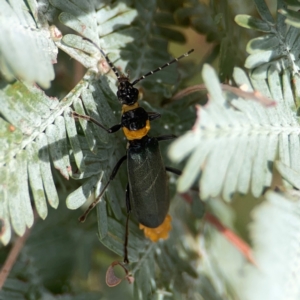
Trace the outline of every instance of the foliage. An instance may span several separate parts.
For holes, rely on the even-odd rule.
[[[2,75],[0,83],[0,133],[1,145],[0,200],[1,240],[3,244],[1,262],[26,231],[35,224],[0,294],[0,299],[84,299],[115,298],[153,299],[299,299],[298,252],[299,211],[300,153],[298,111],[300,93],[298,41],[300,21],[296,12],[298,1],[278,0],[274,18],[264,0],[253,0],[260,17],[238,14],[233,1],[210,1],[209,5],[193,0],[163,1],[86,1],[74,0],[12,1],[0,0],[0,23],[4,33],[0,38],[0,70]],[[177,182],[177,191],[188,194],[175,196],[175,177],[170,178],[172,204],[170,209],[173,229],[168,240],[153,243],[145,238],[132,217],[129,226],[129,269],[135,279],[133,287],[124,283],[110,291],[104,285],[104,271],[112,261],[122,258],[126,217],[125,199],[126,171],[121,170],[97,206],[97,215],[91,214],[85,224],[77,223],[78,208],[93,200],[107,181],[114,165],[125,152],[126,143],[121,133],[110,135],[100,128],[84,120],[75,121],[70,112],[88,114],[107,127],[117,124],[120,117],[120,106],[116,99],[116,78],[99,51],[86,37],[103,49],[120,72],[129,73],[133,80],[171,60],[167,51],[169,42],[185,43],[184,28],[192,28],[213,44],[211,52],[204,56],[198,65],[183,60],[140,82],[141,104],[146,110],[160,112],[162,119],[152,123],[151,135],[174,134],[181,136],[170,146],[168,166],[182,165],[183,173]],[[57,51],[68,54],[66,62],[70,67],[70,57],[81,63],[88,70],[76,85],[63,90],[43,91],[54,77],[53,63],[61,61]],[[230,229],[242,232],[247,224],[243,219],[256,204],[248,236],[253,246],[252,259],[242,254],[241,246],[236,247],[224,232],[220,232],[203,217],[205,208]],[[204,85],[186,87],[186,80],[201,69]],[[246,49],[249,54],[242,69],[245,53],[241,35],[249,39]],[[242,27],[255,30],[259,35],[251,40]],[[203,104],[201,91],[205,85],[208,100]],[[217,72],[206,63],[218,60]],[[262,104],[262,95],[269,98],[270,107]],[[220,83],[225,81],[242,89],[234,89]],[[191,192],[196,181],[200,193]],[[62,205],[56,210],[60,201],[66,200],[67,209]],[[179,90],[183,99],[176,100]],[[60,80],[59,69],[55,77]],[[238,208],[241,202],[246,208]]]

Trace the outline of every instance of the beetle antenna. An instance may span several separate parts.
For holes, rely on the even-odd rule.
[[[83,40],[86,40],[93,44],[101,53],[105,58],[107,62],[115,74],[119,82],[120,78],[120,77],[119,73],[116,68],[110,60],[109,58],[101,48],[94,42],[88,38],[84,37],[83,36]]]
[[[146,78],[146,77],[151,75],[176,62],[183,58],[188,56],[188,55],[194,51],[194,49],[192,49],[182,55],[176,58],[160,67],[159,67],[156,69],[147,73],[134,81],[133,81],[132,85],[134,85],[140,81]]]

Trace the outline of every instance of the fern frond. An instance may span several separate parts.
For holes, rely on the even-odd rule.
[[[221,195],[229,201],[235,192],[246,194],[249,190],[258,198],[266,187],[270,186],[272,178],[272,169],[269,164],[275,161],[277,148],[279,151],[279,159],[289,166],[299,167],[299,163],[294,163],[297,159],[297,150],[293,151],[294,143],[298,140],[299,126],[295,112],[296,108],[294,103],[289,75],[286,71],[281,77],[276,70],[270,69],[268,73],[268,81],[256,80],[252,78],[250,82],[245,74],[239,68],[234,71],[234,78],[238,85],[244,85],[248,87],[248,91],[253,91],[252,86],[258,91],[271,98],[274,97],[278,102],[274,108],[265,108],[261,105],[250,100],[244,100],[234,95],[222,92],[221,87],[213,71],[207,65],[203,71],[203,78],[209,93],[209,100],[206,105],[198,109],[198,118],[192,131],[181,137],[172,145],[170,152],[171,157],[178,162],[185,158],[189,153],[191,155],[178,182],[178,189],[182,192],[187,190],[201,173],[199,184],[202,199]]]
[[[66,145],[66,137],[72,138],[72,131],[66,127],[68,116],[67,112],[64,119],[61,115],[71,104],[74,99],[78,97],[85,84],[81,83],[63,101],[59,102],[54,98],[50,98],[37,88],[17,81],[13,85],[9,85],[1,91],[1,97],[4,101],[1,106],[0,111],[4,118],[1,122],[2,141],[1,156],[2,173],[1,188],[0,216],[4,223],[4,230],[0,240],[5,244],[9,243],[10,235],[10,222],[18,235],[23,235],[26,227],[31,227],[33,223],[33,213],[30,201],[32,194],[38,214],[44,219],[47,215],[47,209],[46,198],[52,207],[56,208],[58,204],[58,196],[51,172],[50,156],[55,166],[67,179],[72,172],[69,155]],[[77,160],[78,168],[83,168],[83,159],[82,152],[77,151],[74,155]],[[78,150],[74,142],[70,144],[74,152]]]
[[[14,2],[1,1],[0,8],[2,16],[0,19],[1,34],[0,39],[0,54],[1,52],[0,66],[1,72],[6,79],[10,81],[17,77],[30,83],[36,82],[45,88],[50,87],[50,81],[54,79],[54,72],[52,62],[56,60],[58,50],[51,38],[48,25],[42,17],[37,12],[39,9],[37,2],[31,1],[29,7],[23,0]]]
[[[256,0],[255,2],[258,10],[262,18],[262,20],[246,15],[240,15],[236,16],[235,20],[240,26],[251,29],[266,32],[267,34],[254,39],[250,40],[247,46],[247,52],[250,54],[246,60],[245,67],[251,70],[251,77],[258,79],[266,79],[268,76],[268,71],[270,67],[275,68],[279,73],[289,69],[292,74],[299,74],[299,63],[298,59],[299,55],[299,51],[297,46],[297,42],[299,35],[299,31],[296,27],[288,26],[285,22],[285,17],[276,10],[276,20],[274,20],[265,2]],[[282,1],[278,1],[278,10],[282,11],[285,6]]]
[[[254,210],[253,221],[250,228],[250,231],[254,246],[254,256],[259,266],[247,266],[241,285],[243,288],[238,289],[241,299],[262,299],[266,300],[271,299],[298,299],[300,294],[299,285],[299,230],[300,224],[299,217],[300,209],[298,200],[292,198],[287,194],[268,192],[266,195],[266,200]]]

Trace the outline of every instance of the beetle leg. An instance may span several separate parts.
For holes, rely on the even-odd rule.
[[[167,171],[171,172],[177,175],[181,175],[182,173],[182,171],[171,167],[165,167],[166,171]]]
[[[128,247],[129,231],[129,219],[130,213],[127,214],[126,223],[125,239],[124,242],[124,263],[129,263],[128,254]]]
[[[174,139],[178,137],[174,135],[164,135],[162,136],[156,137],[157,141],[161,141]]]
[[[148,116],[150,121],[152,121],[156,119],[161,117],[161,114],[154,112],[147,112]]]
[[[73,111],[72,114],[73,118],[78,119],[80,118],[93,123],[105,130],[108,133],[113,133],[117,131],[122,127],[121,124],[119,124],[115,125],[110,128],[107,128],[100,123],[98,121],[91,117],[87,115],[82,115],[77,113]]]
[[[129,228],[129,218],[131,210],[130,199],[130,194],[129,183],[127,183],[126,192],[126,207],[127,211],[126,226],[125,234],[124,247],[124,263],[129,263],[128,255],[128,251],[127,246],[128,246]]]
[[[127,183],[126,192],[126,205],[127,213],[128,215],[131,211],[130,196],[129,183]]]
[[[109,181],[109,182],[114,179],[119,169],[122,164],[127,158],[127,154],[125,155],[119,159],[119,160],[116,164],[110,176]]]
[[[99,203],[102,196],[107,188],[109,184],[115,177],[119,169],[123,162],[127,159],[127,155],[124,155],[116,164],[109,178],[109,180],[104,187],[99,195],[95,200],[95,201],[91,203],[87,210],[85,212],[79,219],[80,222],[84,222],[87,216],[92,209]]]

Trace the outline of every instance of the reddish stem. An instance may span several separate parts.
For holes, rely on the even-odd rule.
[[[25,233],[22,237],[18,237],[15,242],[12,248],[11,249],[9,254],[0,272],[0,290],[1,290],[13,266],[16,260],[26,241],[30,233],[30,229],[27,229]]]
[[[219,231],[243,254],[249,262],[255,265],[257,265],[255,261],[253,256],[251,247],[239,237],[232,231],[228,228],[227,228],[213,215],[209,213],[206,213],[205,218],[205,220],[215,227],[218,231]]]

